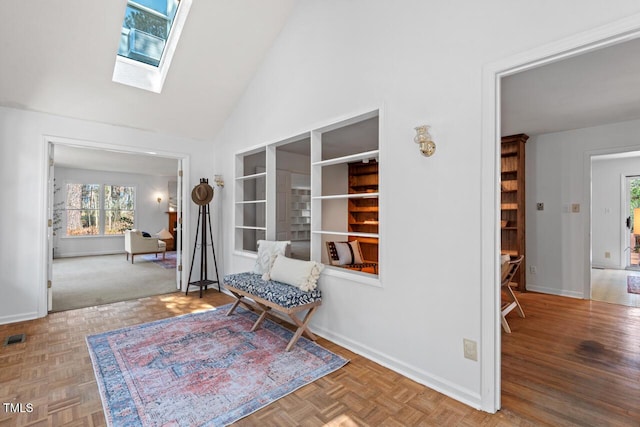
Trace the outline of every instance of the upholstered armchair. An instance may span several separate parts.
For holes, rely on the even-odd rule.
[[[158,253],[162,253],[164,259],[166,251],[166,243],[160,240],[156,237],[143,237],[141,230],[125,230],[125,249],[127,260],[129,259],[129,255],[131,255],[131,263],[134,264],[134,256],[140,254],[148,254],[155,253],[157,258]]]

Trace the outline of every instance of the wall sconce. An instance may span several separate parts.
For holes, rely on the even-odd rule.
[[[162,198],[161,197],[157,197],[157,201],[159,205],[160,204],[162,200]]]
[[[414,138],[415,143],[419,144],[419,149],[423,156],[429,157],[434,154],[436,149],[436,145],[428,131],[430,127],[426,125],[422,125],[415,128],[416,132],[416,136]]]
[[[224,187],[224,180],[222,175],[214,175],[214,181],[217,187]]]

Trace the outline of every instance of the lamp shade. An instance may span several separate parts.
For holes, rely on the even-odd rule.
[[[161,239],[168,239],[173,238],[173,235],[168,231],[164,228],[162,230],[157,233],[156,234],[157,237]]]

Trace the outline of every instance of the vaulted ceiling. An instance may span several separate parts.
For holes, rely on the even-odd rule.
[[[79,0],[32,0],[3,2],[3,14],[6,18],[0,28],[0,105],[206,140],[213,139],[229,115],[292,12],[296,0],[194,0],[162,93],[157,94],[111,82],[126,0],[93,1]],[[503,78],[502,121],[504,134],[524,132],[533,135],[640,118],[640,41],[632,41]]]
[[[193,3],[161,95],[111,82],[126,3],[126,0],[91,1],[81,0],[31,0],[3,2],[3,23],[0,27],[0,105],[11,107],[207,140],[213,139],[232,110],[291,13],[296,0],[242,0],[236,1],[198,0]]]

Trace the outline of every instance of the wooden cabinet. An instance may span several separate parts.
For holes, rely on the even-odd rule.
[[[525,258],[511,283],[516,285],[519,291],[525,292],[526,288],[525,221],[525,144],[529,137],[525,133],[503,137],[501,143],[501,253],[516,256],[523,255]]]
[[[348,230],[352,232],[378,234],[378,162],[372,159],[366,163],[362,162],[352,163],[349,164],[349,194],[370,194],[371,197],[364,196],[360,197],[349,198],[348,207]],[[364,260],[371,262],[378,262],[378,237],[349,236],[349,240],[359,240],[362,251]]]
[[[174,239],[166,239],[165,241],[167,244],[167,250],[175,250],[175,243],[177,240],[177,226],[178,228],[177,219],[177,212],[166,212],[168,215],[168,224],[167,229],[172,235]]]

